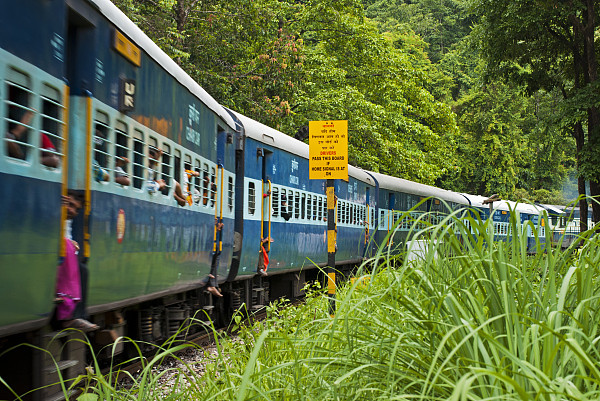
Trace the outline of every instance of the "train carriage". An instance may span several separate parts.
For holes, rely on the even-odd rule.
[[[66,230],[66,211],[61,206],[61,194],[82,198],[84,207],[69,227],[71,237],[80,244],[80,257],[89,272],[87,298],[89,318],[110,332],[114,328],[111,322],[127,324],[120,316],[131,317],[129,334],[142,337],[145,303],[163,305],[169,294],[177,300],[185,299],[186,292],[201,289],[212,270],[223,282],[228,276],[233,254],[235,158],[236,125],[232,117],[108,0],[25,1],[1,3],[0,10],[4,23],[0,25],[0,121],[3,131],[0,159],[0,174],[4,187],[0,201],[0,263],[2,267],[0,337],[16,334],[15,341],[25,340],[17,335],[46,327],[53,313],[57,267]],[[156,338],[171,334],[165,327],[158,333],[149,333]],[[45,384],[38,375],[32,384]],[[183,197],[174,198],[179,188]],[[150,319],[164,319],[156,314]]]
[[[416,228],[412,226],[423,214],[428,213],[423,222],[438,223],[450,212],[459,206],[467,203],[466,199],[460,194],[430,186],[378,173],[370,172],[378,185],[378,206],[376,214],[377,218],[377,230],[375,236],[375,243],[381,245],[405,244],[411,230]]]
[[[325,191],[325,180],[307,180],[309,150],[308,145],[242,115],[235,113],[244,129],[244,184],[238,197],[243,196],[245,205],[243,212],[243,246],[237,279],[256,274],[262,238],[270,238],[274,242],[266,242],[264,246],[268,254],[268,275],[274,275],[309,268],[314,263],[322,266],[327,260],[327,201]],[[352,264],[362,260],[369,229],[374,229],[373,219],[368,217],[368,205],[375,187],[373,179],[361,170],[349,165],[349,181],[336,180],[335,192],[337,197],[336,218],[338,251],[336,258],[339,264]]]

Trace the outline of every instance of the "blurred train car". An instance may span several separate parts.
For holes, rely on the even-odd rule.
[[[544,218],[544,209],[538,206],[521,202],[517,203],[512,201],[504,200],[499,200],[492,203],[492,208],[490,211],[490,205],[485,203],[488,198],[478,195],[462,194],[469,202],[469,208],[474,212],[473,217],[485,222],[491,217],[490,221],[492,226],[494,240],[505,241],[510,238],[512,233],[511,216],[515,214],[517,227],[521,232],[520,238],[524,235],[527,239],[527,249],[531,252],[535,252],[539,248],[543,249],[546,242],[546,237],[547,219]]]
[[[368,172],[377,181],[377,187],[376,232],[374,236],[376,246],[395,244],[401,245],[405,243],[412,229],[413,232],[419,229],[419,225],[413,226],[420,218],[424,222],[436,224],[449,213],[469,203],[463,195],[434,187],[374,172]]]
[[[236,126],[233,118],[108,0],[45,1],[27,0],[1,3],[0,36],[0,118],[3,134],[0,156],[0,176],[3,186],[0,209],[0,263],[2,267],[0,333],[2,349],[25,340],[46,347],[53,310],[57,267],[67,214],[61,206],[61,195],[81,196],[85,207],[72,224],[72,236],[80,245],[80,257],[89,272],[87,312],[101,328],[95,340],[127,333],[136,338],[150,339],[170,335],[189,314],[181,305],[211,306],[212,299],[200,290],[213,266],[224,281],[231,265],[234,234],[233,192]],[[19,390],[43,386],[57,379],[50,359],[41,355],[14,358],[30,375],[25,376],[10,362],[3,363],[0,375]],[[85,360],[64,348],[55,355],[64,376],[73,377],[83,370]],[[184,207],[173,197],[177,187],[192,193]],[[51,399],[59,389],[53,386],[35,394],[35,399]],[[188,187],[186,169],[198,172]],[[215,219],[224,222],[223,230],[216,233]],[[158,182],[165,184],[161,191],[156,188]],[[150,152],[160,148],[162,156]]]

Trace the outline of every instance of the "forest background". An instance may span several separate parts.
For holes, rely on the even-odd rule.
[[[575,199],[586,183],[597,188],[599,163],[591,132],[596,132],[590,116],[600,101],[594,75],[577,68],[578,56],[589,58],[589,4],[597,21],[594,0],[551,1],[507,0],[115,0],[112,1],[221,104],[303,141],[308,138],[308,120],[349,120],[349,161],[356,166],[455,191],[484,195],[499,194],[504,198],[563,205]],[[591,21],[592,53],[594,48],[596,21]]]

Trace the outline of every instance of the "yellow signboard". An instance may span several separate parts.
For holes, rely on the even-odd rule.
[[[309,166],[309,179],[339,179],[348,180],[348,124],[347,120],[340,120],[336,121],[309,121],[309,153],[310,157]]]
[[[115,29],[114,42],[114,48],[124,57],[135,65],[139,67],[141,66],[141,50],[125,37],[122,33]]]

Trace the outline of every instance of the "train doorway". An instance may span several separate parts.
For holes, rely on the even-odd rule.
[[[273,160],[272,162],[273,153],[267,149],[263,148],[262,163],[262,173],[261,171],[262,181],[261,210],[261,233],[259,254],[258,273],[265,276],[268,268],[269,260],[269,254],[271,250],[272,241],[271,232],[272,200],[272,184],[270,174],[269,172],[273,171]]]

